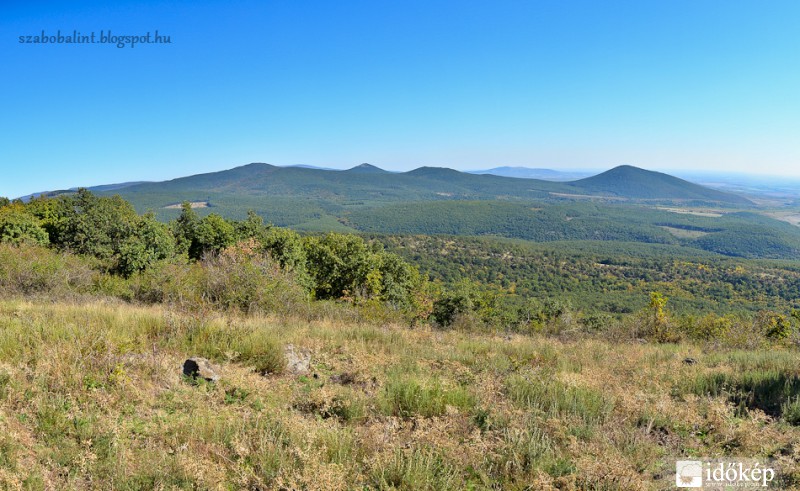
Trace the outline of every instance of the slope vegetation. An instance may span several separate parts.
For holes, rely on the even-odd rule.
[[[645,170],[627,165],[623,165],[597,175],[568,183],[578,191],[611,194],[622,197],[635,199],[658,200],[666,198],[684,200],[713,201],[735,205],[746,206],[753,204],[746,198],[701,186],[667,174]]]

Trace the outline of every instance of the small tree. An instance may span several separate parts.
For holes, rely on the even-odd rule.
[[[48,234],[41,226],[40,220],[26,211],[22,205],[15,204],[0,208],[0,242],[8,242],[14,244],[19,244],[25,242],[33,243],[41,245],[46,245],[49,241]]]
[[[231,245],[235,242],[235,231],[233,225],[219,215],[212,213],[199,221],[194,229],[194,234],[189,250],[189,257],[193,259],[200,259],[205,253],[210,252],[218,253],[223,249]]]
[[[172,257],[175,252],[175,240],[168,227],[157,221],[152,213],[148,213],[140,217],[134,228],[134,233],[126,238],[120,248],[115,272],[127,277],[134,273],[145,269],[157,261]]]
[[[767,312],[762,315],[762,327],[764,335],[767,339],[776,340],[783,340],[789,337],[793,329],[790,319],[783,315],[773,312]]]
[[[647,330],[647,334],[659,342],[677,342],[680,338],[673,330],[670,324],[666,306],[668,298],[656,291],[650,293],[650,301],[648,306],[649,316]]]
[[[253,238],[260,242],[264,240],[268,231],[272,227],[269,225],[265,225],[262,217],[252,210],[248,210],[246,219],[242,221],[238,221],[234,223],[235,232],[237,241]]]

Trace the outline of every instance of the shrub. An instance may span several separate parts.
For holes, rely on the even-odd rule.
[[[793,397],[788,397],[781,407],[781,413],[784,420],[788,423],[794,425],[800,425],[800,395]]]
[[[58,253],[44,247],[26,244],[15,246],[8,244],[0,244],[0,289],[7,293],[25,294],[44,293],[60,296],[75,293],[82,293],[89,290],[96,275],[92,270],[88,261],[73,255],[65,253]]]
[[[706,341],[723,341],[731,331],[736,319],[732,316],[718,316],[712,313],[710,313],[699,319],[691,317],[686,317],[681,320],[680,324],[680,328],[690,339]]]
[[[783,315],[772,312],[764,312],[759,315],[759,325],[763,334],[767,339],[778,340],[783,340],[789,337],[793,331],[793,327],[790,319]]]
[[[201,261],[191,264],[157,263],[151,268],[134,277],[134,292],[137,299],[148,302],[166,302],[190,309],[207,308],[253,313],[302,314],[306,312],[308,299],[305,290],[295,282],[291,274],[283,270],[269,256],[253,251],[253,242],[245,241],[218,254],[209,253]]]
[[[28,243],[41,245],[45,245],[49,243],[49,238],[47,233],[42,227],[39,219],[25,211],[24,207],[20,203],[3,207],[0,211],[0,242],[12,243],[13,244]]]
[[[433,304],[431,316],[434,321],[441,327],[447,327],[453,324],[458,316],[467,314],[474,311],[479,294],[474,284],[467,281],[463,281],[453,286],[455,287],[442,293],[440,297]]]

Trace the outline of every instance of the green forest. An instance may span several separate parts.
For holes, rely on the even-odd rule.
[[[794,261],[735,258],[690,246],[657,226],[646,225],[665,214],[673,215],[669,226],[692,230],[708,230],[711,237],[711,219],[718,235],[733,234],[749,216],[740,212],[735,220],[668,213],[585,203],[521,210],[518,204],[478,202],[444,202],[424,205],[429,222],[415,214],[423,205],[409,204],[382,208],[383,214],[352,213],[351,219],[402,234],[382,234],[302,233],[268,224],[252,210],[241,220],[229,220],[213,212],[201,216],[185,201],[179,215],[168,223],[159,222],[152,213],[138,214],[130,203],[117,196],[98,196],[84,189],[76,193],[22,202],[5,202],[0,211],[0,237],[6,254],[19,254],[34,261],[83,264],[92,274],[78,290],[106,292],[133,302],[171,301],[177,298],[191,298],[190,286],[198,286],[194,293],[201,301],[246,311],[275,308],[259,281],[279,281],[295,299],[281,307],[319,305],[327,302],[359,308],[372,314],[401,317],[412,323],[428,322],[445,327],[461,321],[479,328],[521,332],[553,328],[559,318],[573,319],[581,329],[597,329],[648,313],[654,293],[668,298],[670,337],[693,336],[699,325],[723,318],[725,323],[757,324],[762,331],[775,322],[786,323],[786,338],[797,323],[800,294],[800,266]],[[0,281],[27,294],[47,287],[48,278],[16,284],[9,264],[2,265]],[[238,277],[226,288],[209,292],[211,270],[228,274],[223,264],[235,264]],[[709,249],[748,247],[746,235]],[[540,242],[484,236],[497,230]],[[754,225],[749,233],[758,234],[761,246],[770,247],[769,235]],[[402,222],[414,223],[416,228],[403,229]],[[55,266],[37,265],[34,270]]]

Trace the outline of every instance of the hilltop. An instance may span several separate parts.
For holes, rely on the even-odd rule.
[[[597,175],[568,183],[579,191],[585,192],[608,193],[625,198],[649,200],[656,200],[668,197],[675,199],[713,201],[744,206],[753,205],[748,199],[734,194],[715,190],[667,174],[645,170],[629,165],[622,165]]]

